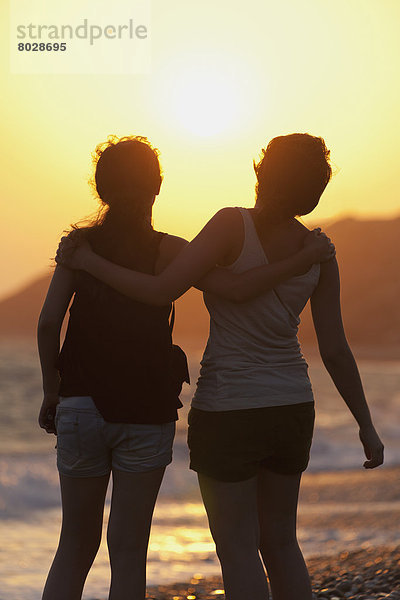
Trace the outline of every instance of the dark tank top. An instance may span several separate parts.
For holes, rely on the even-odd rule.
[[[170,380],[171,334],[169,324],[170,305],[160,307],[147,305],[130,299],[83,271],[76,271],[75,296],[71,307],[67,332],[58,363],[61,379],[59,396],[91,396],[98,410],[106,421],[120,423],[166,423],[177,419],[177,408],[182,406]],[[133,242],[128,252],[120,252],[115,247],[116,242],[98,227],[88,231],[88,238],[94,250],[110,260],[136,271],[154,274],[161,240],[164,234],[150,230],[141,240]]]

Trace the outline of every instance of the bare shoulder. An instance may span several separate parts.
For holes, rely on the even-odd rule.
[[[234,240],[238,235],[242,233],[244,228],[243,223],[243,219],[239,208],[233,207],[224,207],[216,212],[212,218],[207,223],[200,233],[200,236],[204,234],[212,237],[213,238],[221,238],[225,240]]]
[[[217,216],[221,218],[237,218],[240,213],[239,207],[235,207],[229,206],[228,207],[224,207],[218,210],[215,214]]]
[[[303,223],[301,223],[296,217],[294,220],[294,224],[297,228],[300,231],[309,232],[312,230]]]
[[[300,238],[304,240],[308,235],[312,234],[312,232],[316,229],[320,229],[321,233],[325,233],[323,227],[322,229],[319,225],[313,224],[313,226],[308,228],[305,224],[301,223],[297,218],[293,220],[293,225],[294,229],[298,234]]]
[[[230,225],[237,226],[238,224],[242,225],[242,217],[239,208],[235,207],[225,207],[216,212],[212,220],[220,223],[226,225],[224,226]]]
[[[302,223],[301,223],[297,218],[293,220],[293,227],[294,231],[296,231],[299,236],[299,237],[303,238],[303,239],[313,231],[314,227],[310,228],[306,226],[306,225]]]
[[[219,234],[232,240],[239,238],[242,239],[244,228],[243,218],[239,208],[237,207],[224,207],[217,212],[208,223],[206,227],[212,229],[214,234]]]
[[[303,234],[307,234],[312,232],[313,231],[318,228],[319,229],[324,233],[324,227],[319,226],[321,225],[313,224],[312,226],[308,227],[304,224],[300,222],[296,217],[293,222],[294,226],[299,232],[303,232]]]
[[[214,236],[224,240],[228,250],[224,256],[219,262],[219,266],[227,266],[235,262],[239,256],[243,247],[244,233],[244,223],[242,215],[238,207],[225,207],[217,212],[210,223],[214,220]]]

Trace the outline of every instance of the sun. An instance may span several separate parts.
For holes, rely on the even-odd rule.
[[[194,135],[204,137],[215,136],[239,126],[240,120],[244,109],[243,90],[243,78],[236,64],[234,65],[216,60],[203,60],[187,61],[185,65],[176,65],[168,82],[169,93],[168,97],[169,111],[175,122]]]
[[[238,110],[238,96],[236,87],[232,78],[225,73],[217,72],[207,69],[198,69],[189,72],[182,77],[174,91],[173,98],[177,115],[184,127],[193,133],[202,136],[208,136],[218,134],[224,131],[233,123]]]

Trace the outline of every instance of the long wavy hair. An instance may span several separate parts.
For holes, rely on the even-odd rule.
[[[97,145],[93,155],[94,174],[90,182],[100,204],[98,211],[93,217],[72,225],[72,229],[77,230],[86,236],[99,253],[122,264],[129,264],[129,255],[153,239],[152,208],[155,198],[159,192],[162,181],[162,173],[159,160],[159,150],[153,147],[147,138],[142,136],[127,136],[119,138],[113,135],[108,137],[107,141]]]

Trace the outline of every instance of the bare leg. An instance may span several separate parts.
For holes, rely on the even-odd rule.
[[[82,595],[83,587],[89,570],[97,553],[101,540],[104,504],[109,476],[84,478],[67,477],[60,474],[63,517],[59,545],[48,576],[43,593],[42,600],[80,600]]]
[[[165,467],[155,470],[141,473],[125,472],[113,469],[113,490],[111,508],[107,535],[112,575],[109,600],[144,600],[146,583],[146,561],[151,522],[155,503],[165,470]]]
[[[269,577],[273,600],[312,600],[312,594],[309,576],[296,536],[296,520],[298,496],[301,474],[293,475],[281,475],[265,469],[260,469],[258,479],[258,497],[260,532],[260,549]]]
[[[254,600],[269,600],[267,578],[259,554],[259,535],[257,517],[257,479],[253,478],[242,482],[221,482],[203,475],[199,474],[198,478],[203,499],[206,508],[211,532],[216,545],[217,553],[221,564],[226,596],[227,600],[243,600],[247,598]]]

